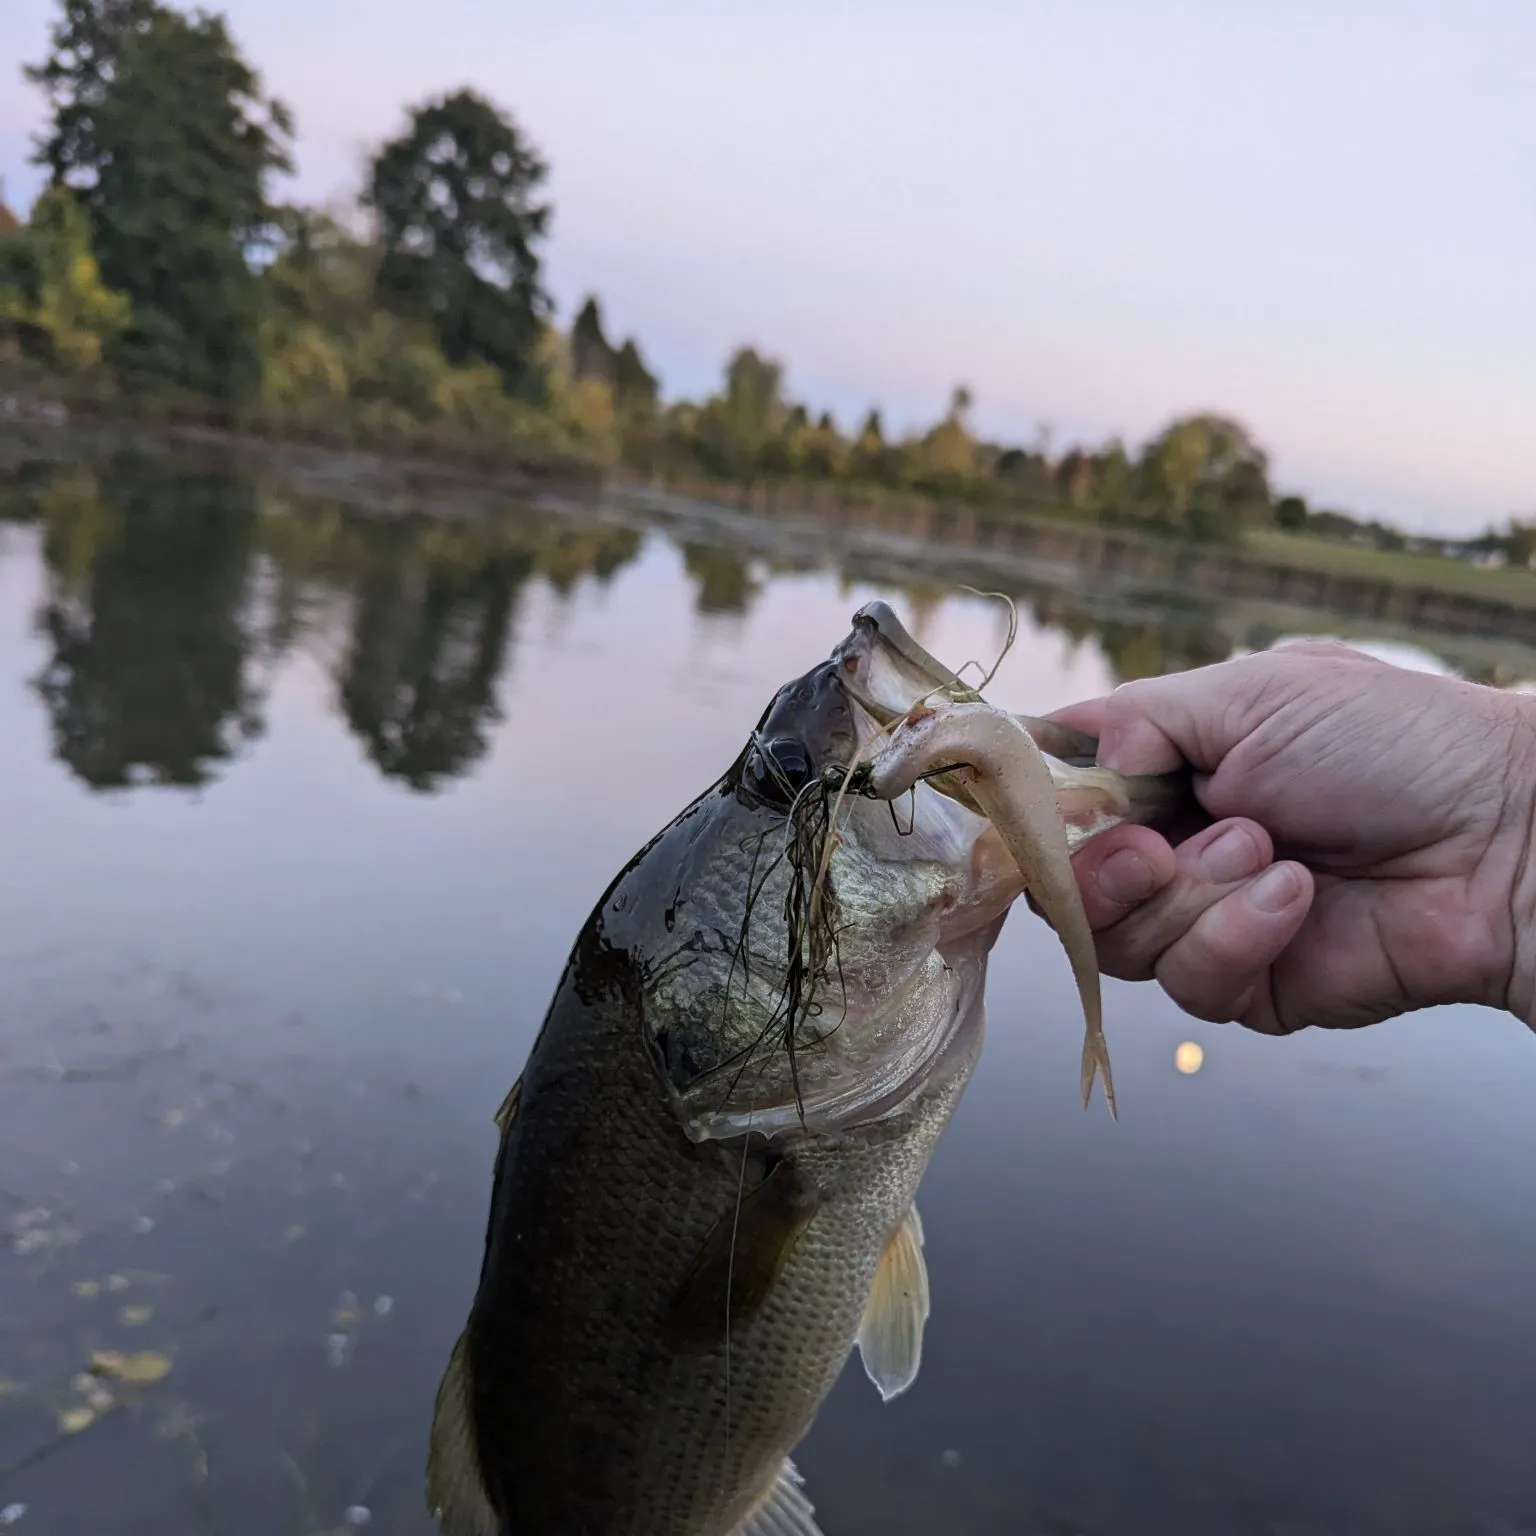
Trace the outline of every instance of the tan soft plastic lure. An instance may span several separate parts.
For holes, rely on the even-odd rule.
[[[973,696],[967,701],[916,705],[892,730],[886,744],[868,763],[868,790],[883,799],[895,799],[938,770],[992,823],[1017,864],[1026,887],[1057,934],[1068,956],[1083,1008],[1085,1028],[1081,1073],[1082,1102],[1088,1105],[1095,1077],[1102,1072],[1105,1098],[1112,1117],[1117,1118],[1109,1052],[1102,1025],[1101,988],[1094,941],[1070,861],[1068,820],[1091,819],[1103,810],[1112,790],[1090,783],[1058,788],[1052,769],[1024,722]]]

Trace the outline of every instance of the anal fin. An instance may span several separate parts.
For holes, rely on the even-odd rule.
[[[803,1478],[791,1459],[786,1459],[765,1501],[735,1529],[731,1536],[822,1536],[814,1517],[814,1509],[805,1492]]]
[[[929,1284],[923,1252],[923,1230],[914,1204],[888,1241],[879,1264],[857,1339],[865,1370],[887,1402],[911,1386],[920,1367],[923,1332],[930,1310]]]

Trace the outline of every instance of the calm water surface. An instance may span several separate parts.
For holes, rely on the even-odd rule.
[[[10,463],[0,507],[0,1512],[19,1532],[300,1536],[355,1527],[426,1536],[421,1467],[433,1393],[478,1274],[498,1105],[522,1063],[574,935],[617,867],[729,762],[776,686],[825,655],[860,602],[885,595],[946,660],[992,655],[1002,632],[995,607],[933,580],[687,540],[621,520],[511,510],[491,524],[384,518],[291,499],[238,476],[127,458],[91,467]],[[985,1060],[923,1186],[934,1309],[918,1385],[887,1407],[853,1365],[799,1455],[827,1534],[1059,1536],[1536,1532],[1536,1044],[1507,1017],[1443,1009],[1359,1036],[1262,1040],[1185,1020],[1151,988],[1107,985],[1122,1123],[1077,1108],[1075,996],[1056,940],[1020,910],[995,951]],[[993,694],[1030,713],[1105,690],[1122,676],[1212,659],[1239,638],[1182,606],[1117,615],[1036,593]],[[111,1409],[80,1377],[96,1350],[163,1354],[171,1372]],[[1173,1054],[1183,1039],[1204,1045],[1205,1069],[1182,1077]]]

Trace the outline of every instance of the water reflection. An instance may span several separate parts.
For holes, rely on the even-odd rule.
[[[336,713],[380,774],[422,793],[474,772],[501,717],[500,684],[517,641],[519,615],[531,585],[567,604],[585,579],[604,585],[639,559],[648,543],[643,518],[590,509],[557,513],[516,506],[465,517],[388,516],[292,494],[230,471],[189,467],[171,458],[121,454],[95,467],[13,460],[0,483],[0,515],[40,527],[48,583],[37,618],[51,651],[35,685],[49,712],[56,757],[91,789],[206,784],[262,734],[264,681],[295,648],[314,651],[334,680]],[[1241,648],[1262,648],[1306,621],[1188,589],[1130,588],[1111,579],[1114,560],[1100,549],[1076,578],[984,563],[985,552],[1016,537],[984,519],[950,523],[958,543],[939,554],[845,536],[868,532],[865,508],[835,543],[794,543],[768,518],[737,520],[725,530],[665,532],[693,589],[695,613],[706,619],[749,616],[770,582],[833,568],[845,590],[873,584],[900,595],[913,632],[924,636],[962,586],[1008,594],[1035,628],[1096,649],[1114,683],[1214,662]],[[1447,668],[1503,686],[1535,670],[1527,654],[1459,638]]]
[[[37,619],[52,652],[35,684],[50,713],[56,756],[93,790],[136,785],[203,786],[262,731],[260,674],[301,644],[342,650],[334,665],[338,711],[380,773],[423,792],[470,772],[486,751],[521,590],[535,576],[564,599],[587,577],[604,584],[635,559],[643,542],[636,528],[615,524],[575,527],[519,509],[494,524],[361,516],[278,493],[260,493],[249,479],[233,473],[192,473],[175,461],[122,454],[100,469],[26,464],[10,474],[3,509],[9,520],[39,525],[49,585]],[[722,576],[734,559],[724,554],[707,579],[712,603],[738,612],[753,584]]]
[[[762,583],[754,576],[749,562],[737,552],[725,546],[685,540],[681,545],[685,568],[696,583],[696,606],[699,615],[744,616],[762,589]]]
[[[49,582],[39,622],[48,637],[52,657],[35,683],[51,717],[55,750],[60,760],[94,789],[114,789],[141,782],[197,786],[261,731],[261,695],[249,677],[250,628],[249,578],[257,515],[252,488],[228,477],[190,474],[171,482],[155,466],[127,461],[100,478],[82,469],[55,474],[35,497]]]
[[[488,727],[500,718],[495,694],[517,596],[535,567],[532,552],[480,548],[435,549],[415,530],[396,524],[373,540],[356,587],[350,641],[338,680],[340,702],[347,721],[381,773],[424,791],[468,771],[486,751]]]

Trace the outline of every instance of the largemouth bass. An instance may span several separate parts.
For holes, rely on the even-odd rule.
[[[429,1452],[428,1502],[445,1536],[816,1536],[814,1511],[790,1458],[855,1347],[883,1399],[905,1390],[917,1375],[930,1303],[916,1190],[982,1047],[986,959],[1027,880],[1020,856],[1046,869],[1044,911],[1061,896],[1067,844],[1009,850],[1041,823],[1038,790],[1022,821],[994,796],[1001,829],[977,800],[977,771],[933,762],[919,737],[893,729],[912,712],[978,702],[902,630],[885,605],[870,605],[827,660],[780,689],[731,767],[622,869],[580,932],[523,1073],[496,1118],[501,1132],[479,1286],[439,1390]],[[1092,767],[1092,742],[1024,720],[1024,740],[1062,751],[1050,766],[1060,816],[1084,834],[1129,817],[1156,821],[1169,797]]]

